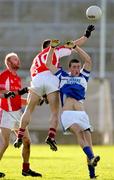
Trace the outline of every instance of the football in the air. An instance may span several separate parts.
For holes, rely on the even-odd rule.
[[[102,11],[100,7],[98,6],[94,6],[96,5],[88,7],[88,9],[86,11],[86,17],[90,20],[96,20],[100,19],[102,15]]]

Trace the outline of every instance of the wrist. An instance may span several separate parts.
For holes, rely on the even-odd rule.
[[[7,93],[5,93],[3,94],[4,98],[7,98],[8,97]]]
[[[74,45],[73,49],[74,49],[78,46]]]
[[[20,90],[17,91],[18,95],[22,95],[21,94]]]
[[[26,87],[20,90],[18,90],[18,95],[25,95],[23,94],[28,93],[28,88]]]
[[[91,31],[87,30],[86,31],[84,35],[85,37],[89,38],[91,35]]]

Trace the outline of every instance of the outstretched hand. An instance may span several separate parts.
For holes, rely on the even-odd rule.
[[[84,36],[88,38],[91,36],[91,32],[95,30],[95,29],[94,25],[89,25],[86,30]]]
[[[65,47],[68,48],[74,48],[75,45],[73,41],[71,40],[67,41],[66,40]]]
[[[53,48],[57,47],[60,43],[60,41],[56,39],[52,39],[50,44],[52,48]]]
[[[93,25],[89,25],[87,28],[88,31],[93,32],[91,31],[95,30],[95,26]]]

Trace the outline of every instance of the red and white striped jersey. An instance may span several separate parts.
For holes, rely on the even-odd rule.
[[[19,76],[18,75],[14,75],[7,69],[3,71],[0,75],[0,90],[16,91],[20,89],[21,89],[21,80]],[[1,98],[0,101],[0,108],[4,109],[2,110],[11,111],[16,111],[20,109],[21,107],[21,97],[20,95],[16,95],[13,99],[12,97],[10,98]]]
[[[46,58],[50,47],[49,47],[45,49],[38,54],[34,59],[30,70],[31,74],[31,77],[33,77],[37,74],[41,72],[49,70],[46,66],[45,63],[46,65]],[[71,49],[67,48],[63,47],[65,46],[61,46],[56,48],[54,53],[52,62],[54,66],[55,65],[57,67],[59,67],[60,59],[62,57],[67,56],[71,54]]]

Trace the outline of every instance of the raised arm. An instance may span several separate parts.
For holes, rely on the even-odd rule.
[[[91,36],[91,32],[94,31],[95,27],[93,25],[89,25],[86,30],[83,36],[80,38],[76,40],[72,40],[66,41],[66,44],[64,46],[67,48],[73,49],[72,48],[74,49],[75,46],[81,46],[86,43],[87,39]]]
[[[51,45],[47,56],[46,65],[49,70],[54,74],[58,71],[58,68],[54,65],[52,63],[53,55],[55,50],[55,46],[56,48],[59,44],[60,43],[59,40],[52,40],[50,45]]]
[[[75,50],[78,54],[84,63],[83,67],[84,67],[85,70],[90,71],[91,71],[92,66],[92,62],[91,58],[84,50],[77,46],[76,45]]]
[[[86,43],[87,39],[91,36],[91,32],[96,28],[92,25],[89,25],[86,30],[83,36],[82,37],[78,39],[73,41],[75,45],[80,46],[81,46]]]

